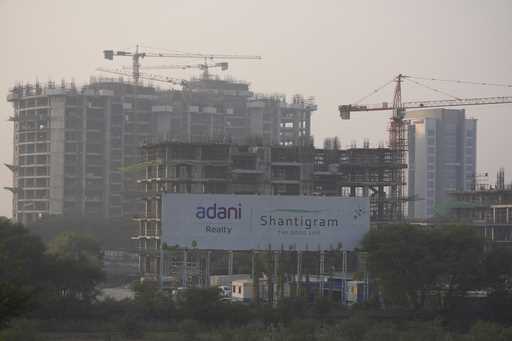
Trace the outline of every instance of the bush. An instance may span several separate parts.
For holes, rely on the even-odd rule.
[[[342,340],[351,341],[362,341],[366,333],[373,325],[373,321],[369,320],[366,316],[361,315],[357,315],[343,321],[336,326],[336,334],[342,337]]]
[[[495,323],[479,321],[472,327],[468,335],[468,341],[508,341],[512,339],[512,328],[505,328]]]
[[[393,341],[400,340],[400,334],[393,325],[383,324],[377,324],[366,332],[362,340],[367,341]],[[418,341],[414,338],[410,340]]]
[[[175,304],[170,294],[160,289],[157,283],[146,282],[135,284],[133,288],[135,292],[134,308],[136,309],[138,314],[146,320],[163,320],[168,321],[171,319],[175,319],[177,314]]]
[[[316,320],[309,319],[305,320],[296,320],[291,323],[289,329],[289,333],[290,340],[302,341],[306,341],[315,339],[315,334],[317,330],[320,326],[320,322]]]
[[[288,298],[281,300],[278,304],[276,311],[275,311],[280,322],[287,324],[294,319],[301,319],[306,317],[306,313],[308,310],[308,306],[305,298],[301,297],[296,297],[292,298]]]
[[[249,306],[245,304],[233,302],[234,303],[223,302],[218,305],[218,310],[219,320],[227,322],[231,325],[239,327],[247,325],[255,316],[253,309]]]
[[[223,316],[219,315],[218,311],[222,309],[222,304],[220,294],[218,288],[210,288],[206,289],[186,289],[178,298],[178,307],[185,319],[194,319],[200,322],[211,325],[217,325],[223,321]]]
[[[37,327],[32,321],[26,320],[17,320],[13,322],[11,327],[0,332],[0,340],[5,341],[17,341],[21,340],[26,341],[39,341],[44,340],[37,331]]]
[[[123,336],[128,339],[136,339],[144,337],[144,326],[140,320],[137,316],[126,316],[121,322],[119,328]]]
[[[200,324],[195,320],[190,319],[186,319],[179,323],[178,328],[179,332],[181,332],[185,338],[185,340],[193,341],[198,339],[198,335],[200,331]]]

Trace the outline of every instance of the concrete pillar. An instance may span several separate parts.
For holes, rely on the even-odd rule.
[[[255,304],[259,303],[259,281],[257,277],[255,266],[255,258],[256,254],[254,250],[251,250],[251,277],[253,286],[252,291],[253,289],[253,299]]]
[[[324,283],[323,276],[325,272],[325,255],[324,251],[320,251],[320,255],[319,274],[320,281],[319,286],[320,296],[323,296],[324,294]]]
[[[204,287],[207,288],[210,286],[210,277],[211,269],[210,271],[211,261],[211,251],[207,251],[206,263],[205,268],[205,283]]]
[[[187,126],[186,130],[187,136],[187,142],[192,142],[191,139],[191,115],[190,110],[187,106]]]
[[[212,114],[210,114],[209,131],[209,136],[208,140],[209,142],[213,141],[214,133],[214,115]]]
[[[251,277],[254,281],[255,275],[255,253],[253,249],[251,252]]]
[[[356,195],[356,188],[355,186],[351,186],[350,189],[350,197],[355,197]]]
[[[161,243],[159,249],[160,250],[159,265],[159,276],[158,276],[160,284],[160,285],[161,290],[164,286],[164,277],[165,273],[164,268],[165,260],[164,251]]]
[[[296,293],[298,297],[300,294],[301,285],[302,275],[302,251],[297,251],[297,261],[296,288]]]
[[[228,256],[228,273],[229,275],[233,275],[233,269],[234,253],[233,251],[229,251]]]
[[[273,254],[273,284],[273,304],[276,305],[278,301],[279,297],[279,282],[278,278],[279,272],[279,258],[280,252],[276,250]]]
[[[187,249],[184,249],[183,252],[183,271],[182,282],[182,286],[186,288],[188,287],[188,253]]]
[[[342,276],[343,280],[342,281],[342,285],[341,296],[342,304],[345,304],[346,302],[346,285],[347,265],[347,251],[343,250],[342,253]]]
[[[49,182],[48,213],[52,215],[56,215],[64,213],[64,169],[66,136],[65,135],[66,100],[64,96],[50,96],[48,99],[51,107],[48,111],[48,119],[49,123],[47,141],[49,140],[48,151],[52,155],[48,161],[49,171],[48,175],[50,176]],[[85,149],[86,140],[85,139],[85,128],[83,131],[83,148]],[[82,174],[86,174],[84,168]],[[21,209],[26,209],[23,205]],[[35,153],[35,144],[34,151]]]

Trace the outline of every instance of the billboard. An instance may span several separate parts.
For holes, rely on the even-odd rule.
[[[161,239],[166,245],[211,250],[327,250],[340,248],[350,250],[356,247],[364,234],[369,230],[369,198],[356,198],[296,196],[245,195],[213,194],[162,193]]]

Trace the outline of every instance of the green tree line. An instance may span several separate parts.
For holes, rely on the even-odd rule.
[[[266,304],[252,305],[224,301],[217,289],[189,289],[176,296],[150,282],[134,284],[135,298],[119,301],[98,299],[98,286],[103,280],[101,248],[93,238],[74,232],[62,232],[46,243],[22,226],[1,217],[0,222],[0,330],[0,336],[15,333],[22,317],[43,324],[45,330],[92,331],[112,335],[119,334],[120,339],[152,337],[159,331],[188,339],[220,339],[333,340],[508,340],[511,334],[512,318],[512,254],[510,249],[485,244],[471,228],[460,226],[437,226],[429,227],[409,225],[388,226],[370,231],[364,238],[361,251],[366,252],[367,268],[372,280],[370,301],[350,308],[338,304],[327,296],[311,301],[306,297],[294,297],[283,299],[275,306]],[[26,339],[18,336],[9,339]],[[23,332],[29,328],[19,327]]]

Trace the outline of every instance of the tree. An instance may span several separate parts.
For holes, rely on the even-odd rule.
[[[44,246],[42,242],[39,238],[32,235],[21,225],[13,223],[4,217],[0,217],[0,324],[0,328],[6,325],[12,318],[23,315],[29,311],[34,303],[35,296],[41,284],[39,280],[43,271],[44,259],[43,255],[44,251]]]
[[[487,318],[497,322],[512,325],[512,249],[508,248],[494,247],[486,253],[480,275],[480,287],[488,292],[488,314]]]
[[[137,282],[133,287],[135,294],[135,303],[139,312],[143,318],[150,320],[153,319],[158,319],[169,320],[176,317],[176,311],[174,302],[169,292],[161,291],[157,282]]]
[[[428,250],[429,254],[433,256],[428,260],[432,262],[431,268],[434,281],[431,289],[444,293],[441,303],[441,308],[446,311],[454,308],[456,303],[460,298],[465,296],[468,290],[475,289],[479,287],[474,285],[478,282],[479,270],[485,257],[483,243],[474,229],[469,227],[454,225],[456,226],[441,227],[435,228],[429,231],[429,241]]]
[[[82,260],[96,265],[101,266],[102,257],[101,248],[98,242],[92,237],[82,234],[74,232],[61,232],[56,238],[49,242],[47,253],[61,259]]]
[[[91,235],[101,242],[102,249],[132,249],[134,245],[130,237],[136,233],[138,226],[134,221],[126,218],[119,218],[105,219],[100,217],[88,216],[83,216],[79,213],[72,215],[55,215],[49,216],[28,225],[25,227],[32,233],[41,237],[46,244],[65,232],[71,232],[83,235]]]
[[[463,295],[473,285],[483,258],[483,245],[479,238],[472,229],[461,226],[435,227],[424,227],[409,225],[398,225],[372,230],[364,237],[363,246],[368,252],[368,266],[370,271],[376,279],[378,287],[387,303],[417,310],[425,308],[427,298],[436,293],[444,297],[437,309],[449,308],[453,297]]]
[[[179,294],[178,299],[178,306],[186,319],[195,319],[201,322],[204,322],[208,324],[216,324],[222,321],[223,316],[219,316],[218,312],[221,308],[222,303],[220,293],[218,288],[197,289],[193,288],[194,289],[188,289]]]
[[[100,246],[95,240],[90,237],[74,233],[63,232],[59,236],[49,243],[47,254],[48,254],[48,273],[53,284],[55,293],[58,297],[66,297],[88,301],[94,299],[96,295],[96,285],[103,280],[105,275],[102,269],[102,258]]]
[[[378,286],[386,303],[396,305],[419,306],[418,290],[421,289],[426,281],[425,274],[425,257],[426,253],[424,249],[425,232],[411,226],[403,226],[394,226],[371,231],[365,237],[363,241],[363,246],[368,252],[368,266],[370,271],[377,279]]]

